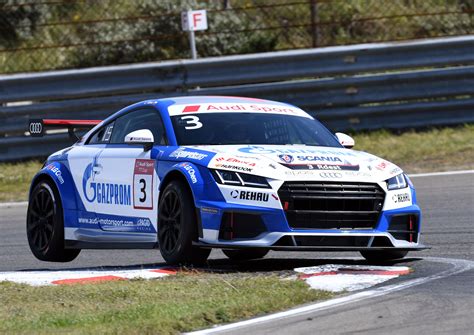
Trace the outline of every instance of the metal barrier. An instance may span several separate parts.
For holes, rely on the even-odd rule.
[[[298,105],[324,122],[333,130],[392,128],[405,128],[466,123],[474,120],[474,36],[457,37],[398,43],[370,44],[235,56],[147,64],[0,76],[0,141],[0,161],[12,160],[45,155],[70,143],[65,135],[52,135],[40,140],[25,135],[28,118],[103,118],[131,103],[146,99],[183,95],[240,95],[284,101]]]

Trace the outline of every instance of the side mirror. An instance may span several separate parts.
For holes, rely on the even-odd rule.
[[[154,141],[154,137],[152,133],[149,129],[142,129],[131,132],[125,136],[125,140],[123,141],[127,144],[132,145],[143,145],[145,151],[149,151],[153,146]]]
[[[354,148],[355,143],[354,139],[350,136],[346,134],[337,132],[339,133],[335,133],[335,135],[337,138],[340,144],[346,148],[351,149],[353,146]]]

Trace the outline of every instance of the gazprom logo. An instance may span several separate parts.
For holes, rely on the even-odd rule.
[[[131,186],[126,184],[104,183],[94,181],[96,174],[101,173],[97,171],[94,171],[94,167],[98,167],[93,163],[89,163],[84,172],[82,181],[83,193],[86,200],[90,203],[124,205],[128,206],[131,205]]]

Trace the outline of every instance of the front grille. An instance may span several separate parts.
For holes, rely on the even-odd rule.
[[[284,182],[278,193],[290,228],[295,229],[373,229],[376,225],[384,202],[385,192],[376,184],[370,183],[307,182]]]

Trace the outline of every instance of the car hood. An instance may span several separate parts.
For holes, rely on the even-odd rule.
[[[210,152],[215,154],[207,164],[209,168],[221,169],[258,175],[273,179],[286,180],[329,180],[375,182],[382,181],[401,173],[401,169],[394,164],[376,156],[364,152],[343,148],[323,147],[300,145],[218,145],[214,146],[200,146],[188,147]]]

